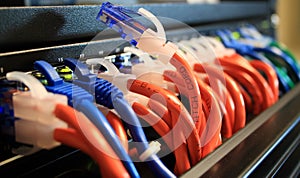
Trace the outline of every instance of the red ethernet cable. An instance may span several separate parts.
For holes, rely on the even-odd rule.
[[[277,101],[279,97],[279,82],[276,73],[273,68],[269,65],[261,61],[257,60],[251,60],[253,61],[249,61],[252,66],[258,70],[261,71],[267,76],[267,80],[273,92],[274,96],[274,100]]]
[[[71,128],[63,129],[56,129],[54,132],[54,138],[59,141],[68,145],[81,149],[90,156],[97,161],[102,177],[130,177],[128,173],[122,163],[117,157],[112,149],[109,144],[98,130],[83,114],[78,112],[72,108],[66,105],[57,104],[55,108],[54,114],[60,119],[68,123]]]
[[[152,99],[150,99],[147,105],[150,109],[158,115],[171,129],[172,126],[172,119],[169,111],[165,106],[158,102]]]
[[[215,67],[208,65],[199,63],[194,65],[194,69],[196,72],[205,73],[209,73],[210,77],[222,80],[225,79],[226,85],[226,87],[230,93],[234,102],[235,106],[235,120],[233,129],[233,133],[237,132],[237,131],[245,126],[246,120],[246,110],[244,100],[240,89],[236,82],[228,75],[227,74],[222,72],[218,69]]]
[[[193,72],[191,68],[187,62],[182,56],[177,53],[175,53],[172,57],[169,62],[176,68],[178,73],[180,74],[183,79],[185,85],[188,92],[188,96],[190,105],[190,113],[193,119],[197,129],[200,132],[202,132],[206,123],[206,122],[203,111],[202,110],[202,102],[200,93],[197,82],[194,76]]]
[[[262,105],[263,103],[263,97],[261,92],[257,92],[259,87],[258,86],[252,77],[246,73],[239,71],[232,70],[228,69],[224,69],[224,71],[241,84],[251,96],[253,103],[253,114],[259,114],[263,109]]]
[[[247,113],[253,113],[253,102],[251,97],[247,91],[239,84],[237,84],[241,92],[244,99],[246,109]]]
[[[219,106],[210,87],[205,83],[197,76],[195,75],[200,92],[201,93],[202,103],[203,110],[207,112],[206,115],[206,124],[204,128],[203,132],[198,132],[203,148],[203,157],[205,156],[212,151],[218,146],[221,144],[220,134],[221,122],[222,120],[220,111]],[[166,78],[168,81],[172,81],[177,84],[175,85],[179,88],[183,88],[178,90],[184,90],[183,93],[184,94],[186,93],[185,86],[181,86],[176,83],[178,83],[183,80],[181,76],[179,76],[178,72],[174,71],[166,71],[165,74],[168,77]],[[209,122],[209,126],[207,122]],[[183,85],[182,82],[181,85]]]
[[[196,77],[198,84],[198,86],[201,92],[203,100],[205,100],[207,105],[210,110],[210,114],[207,118],[207,121],[206,126],[204,132],[206,132],[204,137],[201,136],[201,142],[203,145],[203,157],[204,157],[211,152],[222,143],[222,141],[220,135],[222,123],[222,118],[221,113],[218,102],[215,97],[213,92],[211,88],[198,77]],[[230,125],[230,121],[228,119],[229,124],[227,125]],[[205,133],[201,133],[202,136]]]
[[[201,147],[200,140],[197,129],[194,124],[192,119],[182,104],[178,99],[178,98],[168,91],[156,86],[143,81],[137,80],[128,80],[128,89],[133,92],[149,97],[154,94],[160,94],[162,98],[154,98],[157,102],[162,102],[167,101],[167,107],[170,112],[172,120],[173,132],[176,139],[174,141],[174,146],[177,147],[183,144],[180,138],[182,137],[187,140],[188,149],[190,154],[191,164],[192,166],[199,162],[201,158]]]
[[[230,138],[232,136],[233,132],[234,123],[235,119],[235,107],[234,102],[229,92],[225,86],[224,87],[222,91],[216,90],[218,91],[212,90],[216,93],[215,97],[219,100],[219,104],[223,115],[221,132],[222,137],[226,138]],[[204,80],[206,84],[210,85],[209,79],[207,75]],[[224,98],[224,101],[222,101],[222,98]]]
[[[273,91],[269,85],[263,77],[256,69],[252,67],[248,61],[239,55],[237,54],[236,54],[229,57],[220,58],[219,60],[222,66],[229,69],[229,70],[233,70],[242,71],[247,73],[253,78],[255,82],[258,86],[259,87],[257,91],[261,91],[261,93],[266,93],[263,95],[264,101],[264,109],[268,108],[270,106],[275,103],[275,100]],[[277,81],[278,83],[278,80],[275,79],[275,80],[270,81],[270,83],[274,83]]]
[[[128,150],[128,140],[127,135],[121,120],[120,119],[116,114],[110,111],[106,114],[106,117],[108,121],[116,133],[116,134],[119,138],[122,144],[126,151]]]
[[[139,103],[133,103],[132,107],[133,107],[134,111],[137,112],[138,116],[140,117],[150,124],[154,129],[164,140],[170,149],[174,148],[173,144],[171,130],[165,122],[159,117],[153,113],[150,109],[143,105]],[[177,176],[182,174],[191,168],[188,156],[188,153],[185,144],[182,144],[182,145],[174,150],[174,153],[176,161],[174,172],[176,172]]]

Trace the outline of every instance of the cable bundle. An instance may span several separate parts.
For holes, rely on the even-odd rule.
[[[80,149],[92,157],[98,163],[102,176],[126,177],[130,177],[127,171],[117,155],[115,153],[110,144],[99,130],[89,121],[85,115],[66,105],[67,103],[67,98],[63,95],[48,93],[38,80],[31,76],[20,72],[12,72],[7,74],[7,78],[10,80],[21,81],[29,88],[29,92],[19,92],[13,97],[15,117],[16,116],[22,119],[15,121],[15,128],[17,141],[29,144],[41,148],[50,149],[58,145],[58,142]],[[119,128],[117,133],[124,138],[124,131]],[[114,121],[114,116],[109,116],[111,123],[119,123],[118,121]],[[114,124],[116,128],[118,126]],[[68,128],[66,125],[67,122]]]
[[[293,56],[274,41],[263,47],[249,45],[247,40],[233,38],[232,33],[227,30],[218,30],[217,34],[222,41],[225,47],[215,38],[207,37],[205,42],[200,38],[195,38],[177,43],[167,42],[163,28],[154,15],[141,8],[138,13],[107,3],[103,3],[98,18],[110,27],[118,30],[122,37],[147,54],[147,58],[139,56],[146,65],[131,66],[141,72],[135,78],[131,76],[124,76],[113,82],[108,81],[90,72],[88,66],[75,59],[67,58],[63,60],[64,64],[70,68],[76,78],[68,78],[68,82],[62,80],[50,64],[44,61],[36,61],[34,65],[45,77],[47,81],[46,89],[51,92],[67,96],[68,105],[51,101],[54,110],[49,114],[68,124],[68,127],[53,126],[53,138],[57,141],[82,150],[97,161],[102,176],[125,177],[141,177],[132,160],[145,162],[155,175],[159,177],[173,177],[182,175],[234,134],[244,127],[250,118],[259,114],[274,104],[278,99],[280,95],[290,90],[300,78],[299,67]],[[153,142],[149,143],[146,137],[148,133],[143,130],[140,120],[147,122],[161,137],[158,142],[164,142],[168,148],[162,148],[175,156],[175,165],[169,170],[155,153],[160,151],[160,144]],[[141,15],[153,21],[157,28],[157,33],[146,27],[138,21],[130,17],[127,13]],[[207,61],[199,60],[210,49],[218,54]],[[245,30],[241,30],[240,34],[246,39],[261,40],[261,36],[252,36]],[[281,54],[270,47],[281,49]],[[38,125],[48,125],[38,120]],[[122,75],[115,68],[116,75]],[[134,150],[137,157],[132,157]],[[142,53],[135,49],[135,53]],[[227,49],[232,47],[235,51]],[[150,56],[155,56],[155,61]],[[131,97],[130,101],[125,100]],[[24,98],[28,97],[25,93]]]
[[[259,60],[267,64],[272,67],[275,71],[278,77],[280,90],[282,94],[288,91],[299,81],[300,77],[299,66],[293,56],[289,55],[290,53],[285,50],[280,48],[280,45],[276,45],[277,43],[275,41],[261,35],[258,32],[253,26],[247,27],[249,28],[244,27],[244,29],[240,30],[245,38],[241,38],[237,39],[234,38],[232,33],[228,30],[218,30],[217,35],[219,36],[226,47],[235,49],[237,53],[253,60]],[[251,33],[247,33],[247,30],[251,31]],[[252,36],[254,31],[255,36]],[[259,37],[256,36],[259,35]]]
[[[65,105],[58,104],[54,110],[54,114],[60,119],[68,123],[69,127],[64,129],[58,128],[54,131],[53,137],[58,141],[72,147],[77,148],[81,150],[93,158],[98,163],[101,176],[106,177],[130,177],[130,176],[120,160],[111,147],[109,142],[107,142],[104,136],[99,131],[89,120],[86,116],[70,107]]]
[[[224,138],[229,138],[240,129],[245,126],[247,118],[257,115],[274,104],[278,100],[279,94],[279,85],[286,86],[281,77],[277,78],[278,70],[271,65],[267,60],[263,59],[260,61],[249,61],[240,55],[233,51],[227,51],[210,62],[202,62],[197,59],[197,53],[203,52],[198,48],[191,44],[192,50],[179,53],[179,48],[170,42],[166,42],[162,26],[157,21],[154,16],[142,9],[137,12],[151,21],[156,25],[157,32],[152,31],[137,20],[130,17],[122,7],[117,7],[109,3],[104,2],[98,15],[99,19],[113,29],[117,28],[122,37],[143,51],[153,56],[158,56],[158,60],[165,64],[170,63],[176,70],[164,70],[162,75],[166,81],[170,82],[175,84],[175,92],[161,88],[155,84],[160,82],[152,82],[150,77],[147,78],[145,73],[141,75],[141,80],[130,80],[129,89],[131,91],[148,97],[149,101],[145,104],[134,102],[133,107],[140,117],[148,122],[153,124],[154,129],[162,136],[168,136],[163,137],[169,147],[173,146],[178,139],[181,144],[175,145],[174,153],[176,158],[175,172],[179,175],[184,172],[197,162],[199,158],[204,157],[221,144],[220,135]],[[260,56],[248,51],[251,47],[237,46],[233,45],[238,52],[242,51],[252,57]],[[194,139],[198,145],[198,154],[195,148],[190,148],[191,144],[190,139]],[[220,36],[226,47],[230,47],[224,39],[224,34],[216,32]],[[176,98],[177,94],[186,99],[181,102]],[[166,133],[169,131],[173,132],[175,128],[176,131],[172,137]],[[187,154],[187,156],[176,154],[178,150]],[[179,122],[180,127],[185,130],[176,130],[176,127]],[[296,68],[290,67],[295,74],[297,72]],[[287,88],[281,86],[283,93]],[[211,46],[215,45],[212,39]],[[186,134],[187,129],[191,132]],[[193,62],[189,61],[194,57]],[[189,40],[187,43],[193,44]],[[253,51],[259,51],[257,48]],[[155,68],[150,65],[149,68]],[[292,77],[296,80],[297,77]]]

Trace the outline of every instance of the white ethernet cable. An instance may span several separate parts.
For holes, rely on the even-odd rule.
[[[15,133],[16,141],[22,143],[33,145],[33,146],[45,149],[49,149],[54,147],[60,145],[60,143],[55,141],[53,137],[53,132],[55,128],[66,128],[67,124],[54,116],[53,112],[55,108],[55,105],[59,103],[67,105],[67,97],[63,95],[60,95],[47,92],[43,85],[34,77],[25,73],[16,71],[7,73],[6,78],[12,81],[18,81],[23,83],[31,90],[24,92],[20,91],[13,95],[14,116],[21,119],[15,121]]]

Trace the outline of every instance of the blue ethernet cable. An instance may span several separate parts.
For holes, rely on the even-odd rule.
[[[69,83],[65,82],[60,78],[58,74],[50,64],[45,61],[36,61],[34,64],[34,68],[40,71],[46,78],[48,82],[48,86],[45,86],[48,91],[55,93],[66,95],[68,98],[68,104],[73,107],[85,114],[104,136],[111,145],[113,149],[118,156],[122,161],[130,176],[138,178],[140,177],[133,163],[123,147],[114,131],[105,117],[97,108],[93,103],[93,96],[83,89],[76,85]]]
[[[70,68],[74,73],[78,79],[76,79],[72,82],[84,88],[96,97],[95,102],[109,108],[114,108],[124,121],[126,126],[130,131],[135,142],[140,142],[137,145],[137,149],[140,155],[141,154],[148,149],[148,142],[142,128],[140,123],[136,115],[128,102],[124,98],[122,92],[111,83],[103,79],[97,78],[96,74],[91,74],[87,66],[76,59],[66,58],[63,63]],[[159,159],[156,155],[152,155],[145,161],[158,177],[175,177],[173,173],[169,170],[165,166]],[[101,92],[103,97],[97,97]],[[80,107],[86,107],[84,104]],[[80,109],[85,110],[85,108]]]
[[[277,61],[273,61],[279,63],[279,65],[283,65],[288,69],[287,73],[290,74],[291,78],[295,84],[296,83],[300,80],[300,69],[298,64],[294,59],[279,48],[274,48],[268,44],[267,44],[263,47],[253,47],[254,51],[261,52],[263,52],[268,57],[270,54],[272,59],[272,57]],[[239,28],[238,31],[241,35],[243,37],[247,39],[256,40],[261,40],[266,39],[269,43],[274,42],[276,41],[270,37],[267,37],[265,36],[260,39],[256,39],[248,33],[246,32],[241,28]],[[250,25],[247,25],[247,28],[257,32],[258,33],[259,33],[256,28],[252,25],[248,24]],[[276,60],[277,57],[280,60]]]
[[[219,30],[217,30],[216,33],[221,39],[226,48],[231,48],[235,49],[238,53],[244,56],[248,56],[254,59],[257,59],[261,61],[270,65],[275,71],[277,75],[279,82],[280,87],[282,91],[282,92],[286,93],[287,92],[293,87],[293,83],[288,75],[285,74],[282,69],[276,66],[267,58],[262,55],[261,55],[254,51],[252,46],[248,45],[242,44],[234,40],[230,39],[229,38],[225,31]]]
[[[242,28],[238,28],[237,30],[240,35],[244,38],[249,39],[255,39],[253,36],[248,33],[245,32]],[[250,24],[246,24],[246,28],[256,28]]]
[[[258,47],[247,45],[245,46],[250,46],[251,50],[255,52],[261,52],[268,56],[268,55],[272,55],[271,56],[272,61],[274,61],[275,65],[277,64],[287,69],[287,72],[290,77],[294,83],[298,82],[300,79],[300,73],[298,68],[291,57],[290,57],[281,51],[279,50],[274,50],[270,47]],[[231,37],[231,32],[228,30],[223,30],[233,43],[238,44],[240,43]],[[242,44],[240,45],[244,45],[246,44]]]
[[[139,38],[147,28],[135,19],[134,19],[130,16],[127,14],[133,15],[138,17],[142,16],[136,12],[119,6],[115,6],[109,2],[105,2],[103,3],[102,3],[101,7],[96,19],[103,21],[107,26],[111,28],[120,33],[121,37],[126,40],[130,42],[132,45],[136,46]]]
[[[75,59],[69,58],[65,58],[64,60],[64,64],[70,68],[73,71],[77,78],[77,79],[72,80],[73,84],[77,85],[84,89],[94,96],[96,103],[104,106],[110,109],[113,109],[113,105],[111,97],[111,93],[115,93],[115,95],[118,95],[123,96],[123,93],[111,83],[103,79],[99,78],[94,74],[90,74],[90,71],[86,65],[82,63]]]
[[[254,25],[248,24],[247,23],[246,28],[250,31],[246,32],[248,31],[243,30],[243,28],[239,28],[238,31],[244,39],[245,38],[255,40],[268,42],[268,44],[266,44],[267,47],[273,49],[274,46],[276,50],[278,50],[285,55],[286,55],[292,59],[293,63],[297,68],[299,70],[300,70],[300,66],[297,61],[293,54],[290,53],[290,51],[284,47],[277,41],[273,37],[261,34],[260,33]]]
[[[268,55],[268,54],[274,56],[275,58],[278,57],[285,65],[287,69],[288,67],[288,71],[287,71],[290,75],[290,76],[294,83],[296,83],[300,81],[300,73],[298,68],[291,57],[290,57],[281,51],[272,50],[272,48],[270,47],[260,48],[256,48],[255,46],[254,50],[258,52],[262,52]]]

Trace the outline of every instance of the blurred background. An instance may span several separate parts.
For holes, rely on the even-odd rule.
[[[298,0],[278,0],[276,5],[277,9],[277,13],[279,18],[279,22],[277,28],[277,39],[283,43],[288,46],[288,47],[294,54],[299,60],[300,56],[300,33],[299,35],[300,29],[300,1]]]

